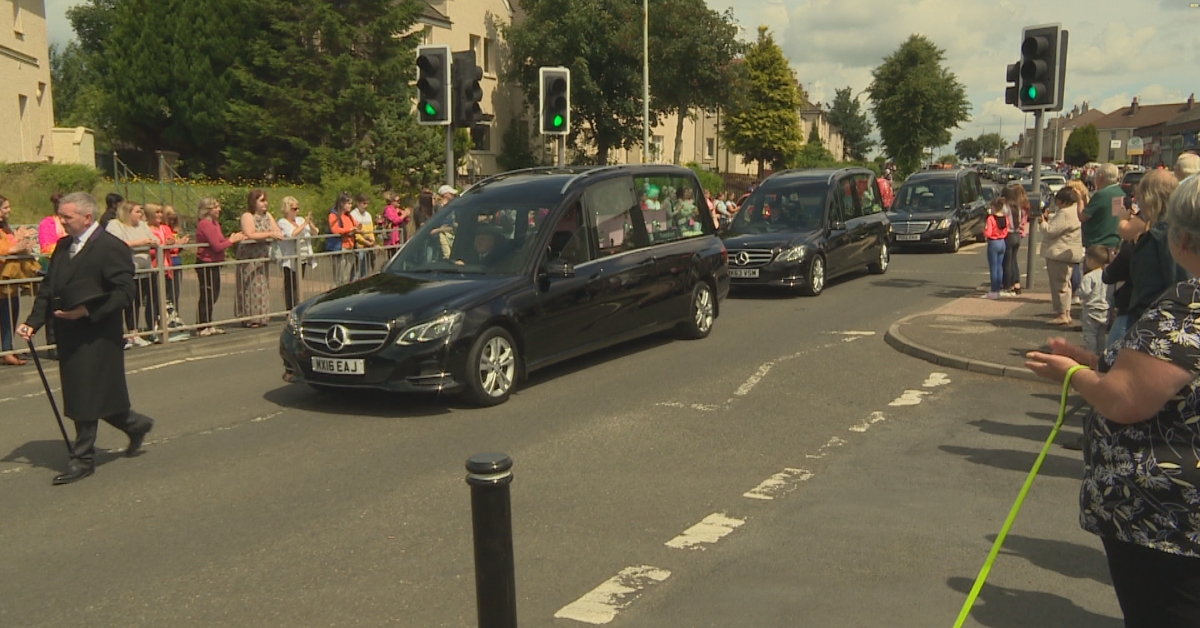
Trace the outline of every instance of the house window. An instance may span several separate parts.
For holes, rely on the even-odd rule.
[[[469,48],[475,55],[477,62],[481,59],[482,55],[481,37],[474,35],[470,35],[469,40]]]
[[[494,66],[497,59],[495,48],[495,40],[488,38],[484,38],[483,43],[483,61],[482,66],[486,74],[497,74],[497,68]]]
[[[477,124],[472,127],[470,131],[472,142],[472,151],[483,152],[491,152],[491,144],[492,126],[488,124]]]
[[[660,135],[654,135],[652,138],[649,154],[649,162],[660,162],[663,156],[664,136]]]
[[[22,36],[24,32],[23,27],[23,12],[21,6],[21,0],[12,0],[13,6],[13,30],[16,35]]]
[[[715,154],[715,138],[706,138],[705,155],[705,159],[713,159]]]

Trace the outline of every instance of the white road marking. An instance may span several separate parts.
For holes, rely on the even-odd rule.
[[[735,396],[745,396],[763,379],[773,366],[775,362],[767,362],[760,366],[756,373],[750,376],[735,392]]]
[[[815,475],[810,471],[803,469],[785,468],[782,472],[776,473],[753,489],[743,494],[745,498],[764,500],[772,500],[794,490],[800,483],[810,479]]]
[[[154,365],[127,371],[126,375],[132,375],[157,370],[168,367],[188,363],[244,354],[263,351],[266,347],[262,348],[217,354],[191,357],[173,360]]]
[[[627,567],[574,602],[562,608],[554,614],[554,618],[569,619],[595,625],[610,623],[619,612],[629,606],[641,593],[647,587],[665,580],[670,576],[669,570],[644,565]]]
[[[922,397],[931,394],[925,391],[906,389],[901,396],[889,403],[889,406],[895,407],[904,406],[914,406],[921,403]]]
[[[689,528],[677,537],[666,542],[666,546],[678,549],[705,549],[700,545],[715,543],[746,522],[743,520],[729,517],[723,513],[716,513],[706,516],[704,520]]]
[[[837,335],[844,336],[842,342],[847,343],[856,341],[863,338],[876,335],[876,332],[872,331],[841,331],[839,332],[831,332]]]
[[[1,471],[0,470],[0,475],[9,474],[19,472],[25,467],[16,467],[14,468]]]
[[[950,384],[952,382],[945,373],[934,372],[923,382],[922,386],[926,388],[933,388]]]
[[[882,412],[877,411],[870,414],[872,415],[858,425],[850,427],[849,430],[860,433],[865,433],[872,425],[886,420],[886,418]]]

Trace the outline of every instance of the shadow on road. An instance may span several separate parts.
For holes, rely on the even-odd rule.
[[[1067,598],[1049,593],[1008,588],[985,584],[971,612],[971,617],[983,625],[995,628],[1026,628],[1032,626],[1054,626],[1058,628],[1120,628],[1124,625],[1121,619],[1093,613],[1079,606]],[[971,590],[974,580],[966,578],[950,578],[947,582],[949,587],[965,595]]]
[[[1035,566],[1075,579],[1087,578],[1108,586],[1112,585],[1106,557],[1103,551],[1092,547],[1058,540],[1043,539],[1016,535],[1008,535],[1003,546],[1003,553],[1024,558]],[[994,543],[997,535],[993,534],[986,537],[988,541]]]
[[[1019,438],[1035,442],[1043,443],[1049,435],[1051,426],[1035,425],[1016,425],[985,419],[968,422],[969,424],[978,428],[982,433]]]
[[[772,299],[781,300],[797,298],[801,298],[800,287],[790,288],[779,286],[732,285],[729,294],[729,299]],[[853,272],[831,279],[827,279],[824,289],[826,292],[842,284],[868,274],[865,270]]]
[[[1026,473],[1030,470],[1037,457],[1037,453],[1004,449],[986,449],[943,445],[938,448],[947,453],[964,457],[971,463]],[[1082,478],[1082,463],[1078,460],[1052,454],[1048,454],[1043,462],[1039,475],[1078,480]]]
[[[39,440],[29,442],[14,449],[11,453],[0,459],[0,462],[26,464],[31,467],[51,470],[57,473],[65,473],[68,469],[68,451],[62,440]],[[120,453],[98,448],[94,461],[97,467],[122,457]]]

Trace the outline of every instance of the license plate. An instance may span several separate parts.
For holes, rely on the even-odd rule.
[[[360,376],[365,374],[365,364],[363,359],[340,359],[332,358],[312,357],[312,370],[317,373],[343,375],[353,375]]]
[[[920,241],[921,238],[920,235],[896,235],[895,237],[896,241]]]
[[[759,278],[759,269],[729,269],[729,276],[732,278]]]

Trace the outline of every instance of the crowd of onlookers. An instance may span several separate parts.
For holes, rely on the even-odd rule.
[[[231,252],[238,261],[232,270],[236,281],[232,320],[252,329],[267,325],[271,311],[269,273],[272,265],[281,268],[285,310],[291,310],[301,298],[300,280],[327,260],[331,265],[334,286],[366,277],[440,207],[459,194],[453,187],[444,184],[435,194],[428,189],[404,203],[398,195],[386,193],[384,209],[375,216],[368,210],[372,199],[368,194],[340,194],[324,220],[314,220],[312,211],[303,211],[297,198],[289,196],[280,199],[277,214],[273,214],[266,190],[250,190],[235,231],[226,235],[219,220],[223,208],[217,198],[205,197],[198,202],[195,236],[183,233],[178,212],[171,205],[141,204],[114,193],[106,196],[104,213],[98,219],[99,227],[128,244],[137,275],[134,303],[125,311],[126,348],[150,345],[163,333],[169,341],[226,333],[216,322],[213,309],[221,294],[222,271]],[[0,281],[0,347],[2,352],[13,352],[13,332],[21,320],[21,297],[36,294],[36,281],[45,271],[56,246],[66,233],[56,213],[60,194],[51,197],[52,211],[35,227],[10,227],[11,202],[0,195]],[[198,289],[195,332],[183,332],[181,286],[186,280],[183,269],[186,251],[195,251],[194,271]],[[25,359],[10,353],[0,358],[0,364],[24,365]],[[46,325],[46,344],[54,344],[53,325]],[[157,271],[162,266],[166,293],[161,295]],[[318,256],[320,250],[342,254]]]

